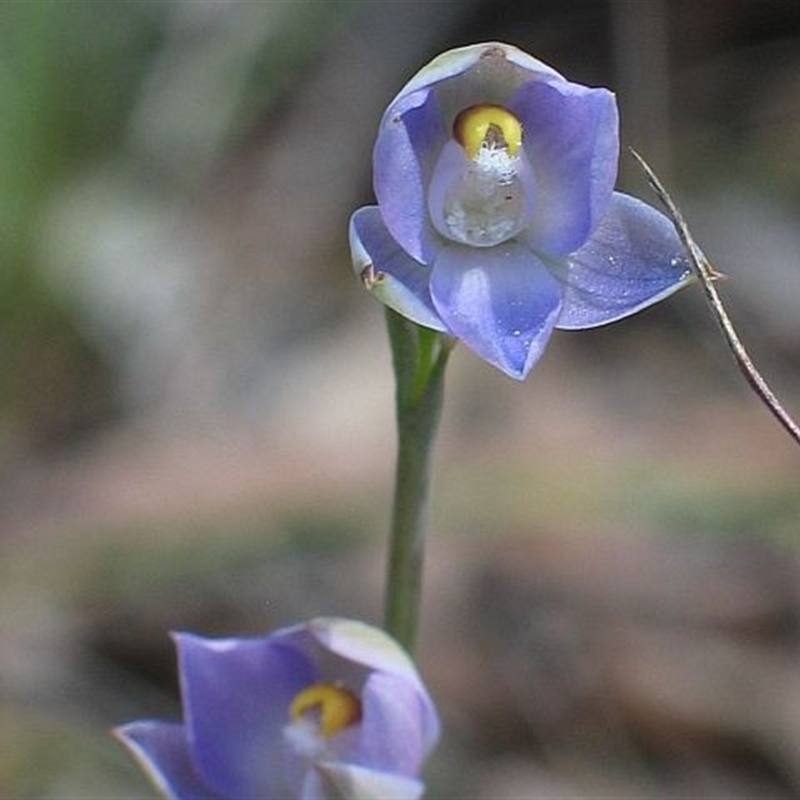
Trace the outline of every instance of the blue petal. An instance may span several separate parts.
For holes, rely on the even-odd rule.
[[[323,762],[316,765],[319,774],[330,789],[324,796],[329,797],[347,798],[347,800],[418,800],[422,797],[425,787],[421,781],[405,776],[376,771],[350,764]],[[300,800],[318,800],[319,794],[305,791],[306,786]]]
[[[550,268],[565,285],[563,310],[557,324],[559,329],[585,329],[609,323],[632,314],[676,292],[693,279],[690,264],[670,219],[646,204],[623,193],[614,193],[611,209],[586,245]]]
[[[128,724],[115,729],[114,734],[129,750],[153,784],[167,800],[213,800],[220,797],[211,790],[195,772],[188,747],[186,731],[183,725],[151,721],[142,721]]]
[[[283,736],[282,731],[288,720],[288,711],[292,698],[304,687],[318,679],[318,674],[310,660],[301,650],[276,640],[277,636],[255,639],[208,639],[180,633],[176,638],[179,651],[179,663],[185,719],[196,767],[208,784],[224,797],[257,797],[266,800],[283,800],[287,795]]]
[[[511,45],[494,41],[489,41],[449,50],[433,59],[411,78],[398,94],[396,99],[433,86],[445,87],[457,96],[458,109],[480,102],[504,102],[514,89],[522,83],[530,79],[565,80],[562,76],[550,66]]]
[[[425,754],[425,745],[423,738],[425,709],[418,689],[414,684],[396,675],[375,672],[370,676],[362,691],[362,716],[360,736],[354,760],[361,765],[374,769],[413,777],[418,774]]]
[[[565,81],[530,81],[517,90],[508,107],[517,114],[523,125],[524,145],[536,178],[537,199],[533,218],[525,239],[535,251],[554,256],[566,255],[584,244],[607,210],[616,180],[619,148],[617,107],[614,95],[606,89],[591,88]]]
[[[449,136],[442,120],[436,96],[427,88],[399,98],[387,109],[382,120],[373,153],[373,182],[375,194],[387,226],[393,236],[412,257],[423,263],[430,264],[439,248],[438,237],[429,220],[427,201],[427,184],[440,148]]]
[[[431,269],[412,259],[391,236],[384,223],[378,207],[368,206],[358,210],[353,214],[350,224],[350,244],[354,269],[369,290],[383,303],[414,322],[439,331],[446,330],[432,302],[428,287]]]
[[[515,379],[523,379],[541,355],[553,328],[561,307],[561,288],[540,259],[523,245],[513,241],[491,248],[469,248],[455,245],[444,248],[435,262],[431,282],[431,294],[439,314],[453,334],[485,360]]]
[[[322,647],[345,660],[365,667],[373,671],[364,690],[365,721],[374,713],[369,710],[376,702],[375,713],[380,713],[378,706],[386,699],[392,684],[397,690],[398,696],[403,696],[407,702],[418,714],[418,719],[416,739],[411,743],[415,748],[420,746],[422,756],[427,755],[437,742],[440,734],[440,724],[437,712],[413,662],[405,651],[394,640],[381,630],[357,621],[331,617],[319,617],[308,623],[308,630]]]

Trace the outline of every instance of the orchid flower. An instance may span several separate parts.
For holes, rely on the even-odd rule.
[[[317,618],[307,623],[278,630],[263,638],[208,639],[185,633],[176,635],[184,722],[142,721],[121,726],[115,732],[166,798],[181,800],[212,798],[231,800],[318,800],[328,797],[385,800],[416,800],[425,788],[419,777],[420,768],[439,737],[439,723],[435,708],[410,658],[386,633],[362,623],[337,618]]]
[[[553,329],[585,329],[609,323],[632,314],[677,291],[691,279],[691,268],[670,220],[647,204],[614,190],[619,154],[618,111],[612,92],[573,83],[542,62],[510,45],[486,42],[449,51],[432,60],[403,87],[382,116],[373,155],[374,189],[378,205],[359,208],[350,219],[350,242],[354,267],[366,287],[383,303],[414,322],[460,340],[475,353],[513,378],[523,379],[542,354]]]

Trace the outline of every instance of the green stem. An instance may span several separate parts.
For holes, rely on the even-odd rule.
[[[396,380],[396,408],[398,435],[398,447],[384,611],[384,624],[387,631],[410,652],[414,651],[421,598],[431,458],[442,407],[445,366],[453,341],[439,333],[419,326],[387,308],[387,323]]]

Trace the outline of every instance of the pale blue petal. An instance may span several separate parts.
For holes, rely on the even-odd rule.
[[[282,731],[288,720],[288,709],[293,698],[302,689],[320,678],[309,657],[300,649],[278,640],[284,632],[280,631],[268,638],[240,639],[207,639],[187,634],[176,635],[185,721],[196,768],[206,782],[224,797],[256,797],[266,800],[282,800],[286,795]]]
[[[310,632],[323,647],[343,658],[394,678],[412,689],[420,710],[420,731],[422,752],[426,755],[439,740],[440,724],[437,712],[413,662],[404,650],[390,637],[381,630],[357,621],[332,617],[321,617],[311,621],[308,626]]]
[[[611,208],[589,241],[582,248],[551,266],[552,272],[565,284],[563,309],[556,327],[563,329],[584,329],[606,324],[628,316],[676,292],[693,279],[690,264],[672,223],[668,218],[645,203],[622,193],[614,193]]]
[[[326,797],[344,800],[420,800],[424,791],[424,785],[421,781],[405,776],[381,772],[350,764],[324,762],[316,765],[327,789]],[[301,800],[318,800],[318,795],[310,793],[302,796]]]
[[[354,752],[353,761],[377,770],[402,774],[410,777],[417,776],[426,753],[423,738],[425,710],[417,687],[405,679],[386,673],[374,672],[368,679],[362,691],[362,716],[359,740]]]
[[[384,113],[373,153],[373,187],[385,222],[392,235],[412,257],[423,263],[431,264],[439,247],[439,239],[428,217],[427,184],[439,151],[450,135],[443,122],[436,97],[430,90],[422,90],[400,98]]]
[[[317,617],[307,623],[306,628],[310,637],[323,648],[345,659],[359,664],[371,670],[378,670],[394,674],[416,683],[419,679],[415,666],[410,658],[394,639],[380,629],[357,620],[335,617]]]
[[[188,745],[184,725],[151,721],[142,721],[125,725],[115,729],[114,734],[126,747],[155,787],[168,800],[219,800],[220,796],[214,793],[202,780],[195,771]]]
[[[535,78],[563,80],[562,76],[551,67],[512,45],[498,42],[485,42],[448,50],[435,58],[416,73],[398,94],[398,98],[443,82],[457,85],[467,73],[473,72],[466,77],[475,85],[474,93],[483,95],[467,99],[466,105],[484,102],[499,102],[494,96],[488,96],[487,92],[504,90],[506,99],[521,82]]]
[[[540,259],[523,245],[512,241],[493,248],[470,248],[454,245],[444,248],[435,262],[431,282],[431,295],[441,317],[453,334],[482,358],[515,379],[523,379],[542,354],[561,308],[561,287]]]
[[[369,291],[383,303],[417,324],[443,332],[447,330],[435,309],[428,288],[431,268],[418,263],[405,252],[387,230],[378,207],[368,206],[357,210],[351,218],[349,237],[354,270]]]
[[[558,257],[571,252],[585,243],[607,211],[616,179],[619,147],[617,106],[614,95],[606,89],[587,87],[565,81],[532,81],[519,88],[508,106],[522,120],[523,142],[536,179],[537,201],[533,217],[525,238],[534,251]]]

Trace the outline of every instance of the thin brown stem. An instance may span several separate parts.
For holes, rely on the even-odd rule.
[[[701,283],[708,303],[721,328],[725,339],[735,359],[740,370],[753,390],[796,443],[800,446],[800,428],[778,399],[756,367],[739,337],[717,291],[715,283],[722,275],[711,264],[691,234],[683,215],[651,168],[640,154],[631,148],[632,153],[643,169],[651,186],[666,208],[679,236],[687,251],[696,276]]]

